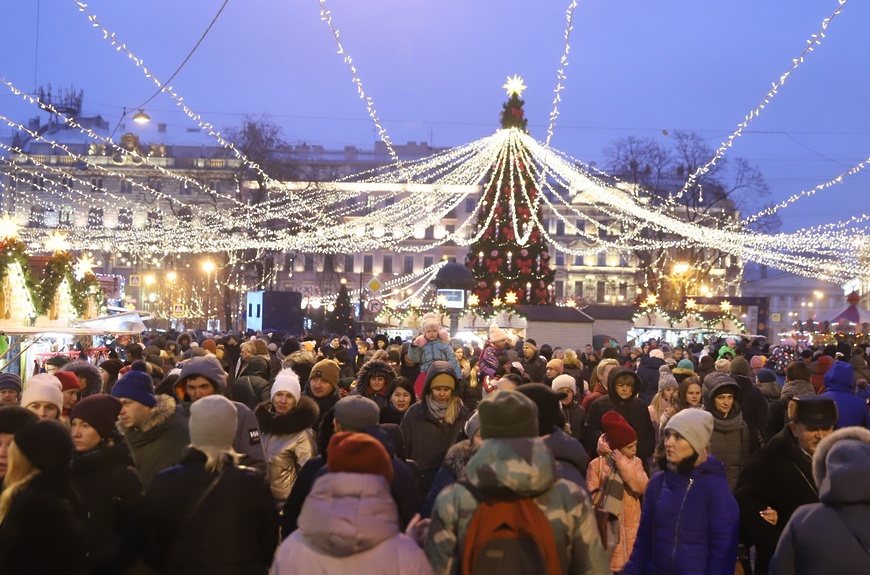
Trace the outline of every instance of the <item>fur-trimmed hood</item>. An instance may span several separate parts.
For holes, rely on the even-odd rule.
[[[810,382],[806,380],[798,379],[785,382],[782,388],[780,397],[787,402],[797,395],[815,395],[816,391]]]
[[[451,446],[448,450],[444,459],[443,466],[449,469],[458,479],[464,477],[466,467],[472,456],[476,453],[477,449],[473,448],[469,440],[463,440]]]
[[[296,406],[286,414],[280,415],[272,411],[270,402],[261,403],[256,407],[255,412],[261,433],[273,436],[292,435],[308,428],[312,428],[318,420],[320,413],[320,409],[315,401],[302,395]]]
[[[813,475],[818,489],[821,503],[847,504],[852,503],[870,503],[870,484],[866,480],[870,473],[870,430],[852,426],[835,431],[820,442],[813,456]]]
[[[156,396],[157,403],[148,416],[137,429],[144,433],[167,422],[176,411],[177,406],[175,400],[169,396],[164,394],[160,394]],[[126,434],[129,428],[118,422],[118,428],[121,432]]]

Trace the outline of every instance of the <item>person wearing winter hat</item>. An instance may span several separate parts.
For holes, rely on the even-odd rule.
[[[695,367],[694,363],[690,360],[686,358],[680,360],[677,364],[678,368],[690,370],[694,371]]]
[[[563,374],[553,379],[551,386],[554,392],[560,392],[563,396],[560,401],[563,417],[566,423],[565,432],[579,442],[582,437],[582,431],[585,419],[586,413],[585,409],[581,406],[577,393],[577,389],[576,380],[571,375]]]
[[[729,485],[733,492],[741,470],[752,453],[750,439],[751,430],[743,417],[744,394],[740,386],[733,378],[723,375],[716,379],[704,401],[704,409],[714,416],[714,427],[709,448],[710,454],[715,455],[725,466]],[[711,380],[712,376],[708,376],[707,381]]]
[[[841,428],[821,440],[813,456],[812,475],[815,483],[819,488],[819,501],[804,505],[797,509],[786,524],[770,564],[770,573],[777,575],[806,575],[819,573],[862,574],[870,572],[870,556],[868,552],[867,535],[870,518],[870,490],[866,479],[870,474],[870,431],[859,427]]]
[[[586,479],[586,485],[594,500],[599,499],[601,508],[617,516],[619,520],[619,541],[615,548],[611,558],[610,567],[613,572],[622,572],[635,541],[641,513],[641,498],[645,492],[649,479],[640,460],[636,457],[637,445],[637,434],[619,413],[611,411],[602,417],[603,438],[611,449],[610,454],[598,456],[590,464]]]
[[[130,561],[129,553],[124,548],[123,539],[136,506],[141,502],[143,488],[141,480],[134,466],[133,457],[124,437],[115,427],[121,408],[121,401],[111,395],[97,394],[84,398],[73,407],[70,413],[71,433],[75,450],[71,470],[72,483],[80,497],[85,511],[85,526],[90,544],[88,558],[92,573],[105,573],[124,572]]]
[[[319,409],[312,399],[302,396],[298,376],[289,368],[278,373],[271,390],[271,401],[262,403],[256,408],[255,412],[262,435],[262,442],[268,465],[268,477],[273,497],[279,509],[283,507],[303,465],[317,453],[316,436],[312,427],[319,419]]]
[[[69,422],[69,411],[75,405],[79,398],[79,394],[81,390],[81,384],[77,376],[73,372],[69,371],[60,370],[52,374],[61,382],[63,397],[63,407],[61,416],[61,420],[65,422]]]
[[[754,380],[750,379],[750,364],[743,356],[738,356],[731,361],[731,376],[741,388],[743,397],[740,407],[741,414],[749,432],[749,444],[750,454],[758,450],[761,446],[766,424],[768,409],[768,401],[761,389],[756,386]]]
[[[471,413],[462,403],[457,394],[458,378],[452,364],[442,361],[434,361],[428,370],[422,399],[409,408],[400,424],[406,456],[416,462],[420,468],[423,486],[428,490],[435,475],[440,468],[447,450],[457,439]]]
[[[668,573],[733,573],[737,561],[739,509],[728,487],[724,466],[707,451],[714,424],[712,415],[704,410],[685,409],[670,418],[665,426],[663,448],[657,453],[656,462],[663,472],[652,476],[645,491],[637,537],[623,573],[636,574],[655,572]]]
[[[146,492],[141,522],[143,558],[152,568],[162,573],[249,573],[253,575],[266,575],[276,546],[278,518],[270,490],[259,471],[238,465],[239,455],[234,448],[238,423],[238,405],[220,395],[212,394],[197,399],[190,407],[190,446],[178,465],[157,474]],[[209,495],[203,500],[204,489]]]
[[[824,375],[824,381],[825,391],[819,395],[836,401],[839,416],[835,429],[853,426],[870,428],[870,412],[865,402],[855,394],[856,386],[853,366],[846,361],[836,361]]]
[[[750,379],[754,379],[757,375],[758,371],[764,368],[767,360],[766,356],[760,355],[753,355],[749,361],[749,365],[750,371],[749,375]]]
[[[332,436],[328,447],[327,466],[329,471],[317,480],[303,506],[298,522],[298,529],[286,539],[276,553],[271,572],[276,575],[288,575],[294,573],[379,573],[395,575],[432,573],[421,549],[412,539],[402,533],[399,527],[397,506],[390,493],[394,472],[391,458],[380,442],[365,433],[339,432]]]
[[[564,362],[560,359],[551,359],[546,365],[546,381],[548,384],[552,384],[552,382],[555,378],[564,373]]]
[[[7,472],[8,460],[8,451],[16,431],[28,423],[36,421],[39,419],[34,412],[19,406],[4,406],[0,411],[0,487]]]
[[[645,407],[648,407],[654,397],[659,390],[660,373],[660,368],[663,366],[667,367],[663,352],[659,349],[652,349],[648,356],[644,357],[637,369],[637,374],[641,384],[638,396]]]
[[[660,374],[659,381],[659,391],[653,398],[648,408],[652,424],[655,430],[656,438],[657,443],[660,435],[660,422],[663,415],[673,408],[675,402],[675,398],[679,385],[671,369],[666,365],[662,365],[659,369]]]
[[[500,365],[500,358],[507,353],[508,335],[495,322],[489,326],[489,336],[481,351],[477,365],[483,396],[495,390],[496,372]]]
[[[181,459],[183,451],[190,442],[186,419],[176,411],[176,401],[166,394],[154,395],[153,380],[145,371],[146,367],[144,362],[134,362],[131,369],[121,377],[113,387],[111,395],[121,401],[118,429],[125,437],[133,455],[137,471],[146,489],[158,471],[177,464]]]
[[[175,386],[184,390],[190,402],[182,402],[185,414],[189,417],[192,406],[202,399],[223,394],[226,390],[226,373],[215,356],[202,356],[192,358],[183,364],[181,372]],[[236,401],[231,401],[237,410],[237,415],[233,448],[238,453],[242,455],[241,464],[256,469],[265,474],[267,470],[267,464],[261,440],[259,425],[255,414],[246,404]]]
[[[740,474],[735,494],[741,510],[741,530],[747,544],[755,547],[756,555],[755,572],[765,575],[783,530],[798,507],[819,502],[819,486],[813,480],[812,459],[821,441],[832,433],[837,419],[837,408],[833,400],[813,395],[796,395],[788,405],[789,424],[777,433],[758,451],[752,455]]]
[[[59,380],[53,376],[45,375],[52,378],[55,382],[35,382],[36,377],[29,379],[23,394],[21,402],[22,406],[36,413],[39,419],[51,419],[56,420],[60,419],[62,408],[63,410],[64,397]]]
[[[547,375],[547,362],[539,353],[536,341],[532,339],[526,339],[523,344],[522,349],[523,356],[521,362],[524,372],[529,378],[530,382],[537,383],[543,383]]]
[[[21,392],[22,390],[20,377],[16,374],[3,371],[0,375],[0,407],[10,406],[14,406],[18,405],[21,398]]]
[[[99,368],[102,381],[102,386],[101,388],[104,393],[111,393],[112,388],[117,381],[119,377],[120,370],[124,367],[123,362],[117,359],[108,359],[99,364]]]
[[[480,431],[483,443],[465,467],[466,481],[478,494],[497,493],[533,499],[552,527],[558,556],[551,559],[552,569],[559,572],[609,573],[608,558],[601,545],[589,496],[583,488],[569,481],[558,478],[556,460],[538,433],[539,426],[536,404],[519,391],[498,391],[486,396],[479,404]],[[448,573],[452,565],[458,565],[465,547],[469,524],[480,504],[478,497],[462,481],[446,487],[436,498],[430,527],[424,541],[424,550],[435,573]],[[570,549],[584,549],[583,553],[570,553]]]
[[[579,441],[565,433],[564,429],[565,423],[561,401],[566,394],[561,391],[557,392],[550,387],[543,384],[531,383],[518,386],[516,390],[533,400],[537,407],[539,427],[538,435],[544,438],[544,442],[551,451],[556,459],[558,476],[583,486],[589,462],[589,458]]]
[[[426,378],[426,373],[434,361],[448,361],[454,369],[457,379],[461,379],[462,375],[461,368],[457,361],[452,347],[449,343],[449,333],[442,328],[434,313],[428,313],[423,316],[421,326],[422,334],[413,341],[408,350],[408,357],[410,361],[419,365],[420,372],[414,383],[416,395],[421,397]]]
[[[91,543],[86,538],[78,495],[73,490],[70,479],[70,464],[73,452],[73,443],[66,425],[54,420],[39,420],[21,426],[16,432],[8,450],[8,467],[5,479],[5,487],[0,497],[0,563],[3,573],[86,573],[86,556]]]
[[[363,365],[357,377],[357,384],[350,395],[359,395],[373,400],[381,410],[389,406],[390,398],[388,391],[391,384],[396,375],[395,371],[385,362],[378,360],[371,360]]]
[[[380,409],[374,401],[368,398],[357,395],[352,395],[343,398],[336,403],[334,410],[335,415],[334,424],[335,431],[348,431],[361,432],[370,426],[377,425],[380,417]]]
[[[74,373],[79,380],[81,389],[79,393],[79,400],[94,394],[101,393],[103,382],[100,369],[86,360],[74,360],[63,367],[60,371]]]

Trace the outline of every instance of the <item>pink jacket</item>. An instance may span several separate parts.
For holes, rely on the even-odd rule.
[[[641,503],[639,497],[645,492],[649,479],[644,471],[640,458],[634,457],[630,459],[623,455],[618,451],[614,451],[614,457],[618,471],[626,487],[623,499],[624,509],[619,518],[620,536],[620,541],[614,552],[610,565],[612,571],[622,571],[630,556],[636,537],[640,521],[641,511]],[[587,471],[587,486],[590,493],[597,489],[610,472],[610,467],[606,462],[605,457],[598,457],[591,462]]]

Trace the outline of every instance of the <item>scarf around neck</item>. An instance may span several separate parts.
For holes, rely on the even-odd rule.
[[[429,411],[433,417],[439,421],[444,420],[448,406],[448,402],[437,402],[431,397],[426,401]]]

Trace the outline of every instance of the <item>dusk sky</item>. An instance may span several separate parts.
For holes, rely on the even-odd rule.
[[[669,0],[580,0],[575,11],[568,66],[552,146],[585,161],[604,165],[603,149],[610,141],[630,135],[667,139],[662,130],[695,130],[714,150],[757,105],[841,2],[832,0],[694,2]],[[519,74],[529,88],[523,93],[531,135],[544,142],[562,53],[568,1],[472,0],[324,0],[392,142],[426,141],[436,146],[456,146],[490,135],[498,126],[506,76]],[[198,50],[171,84],[189,107],[220,129],[240,124],[243,116],[267,114],[283,128],[284,139],[338,148],[349,145],[370,149],[377,135],[315,0],[295,1],[231,0]],[[821,184],[870,157],[870,116],[867,93],[870,82],[870,3],[851,0],[831,23],[824,38],[725,156],[744,157],[761,168],[777,201]],[[134,108],[152,95],[157,87],[121,52],[114,50],[72,0],[0,1],[4,40],[0,55],[0,76],[27,93],[44,84],[85,90],[85,110],[117,123],[125,107]],[[160,78],[167,78],[185,57],[219,10],[223,0],[90,0],[88,10]],[[862,173],[781,211],[785,230],[831,222],[870,212],[869,175]],[[197,126],[163,93],[145,107],[154,120],[183,128]],[[0,85],[0,114],[23,124],[40,112]],[[8,137],[12,130],[3,124],[0,137]]]

